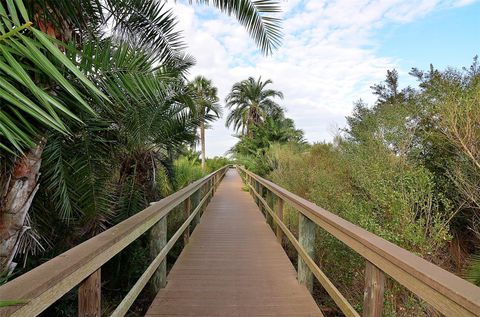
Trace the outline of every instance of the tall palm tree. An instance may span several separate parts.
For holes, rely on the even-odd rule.
[[[0,274],[12,271],[14,267],[13,258],[19,246],[19,240],[29,226],[24,226],[31,203],[38,189],[39,172],[45,143],[43,132],[48,129],[67,136],[70,132],[65,122],[80,122],[80,115],[87,113],[92,117],[96,114],[87,100],[99,100],[107,98],[54,43],[47,35],[32,27],[27,10],[21,0],[14,2],[9,1],[6,7],[1,3],[2,18],[0,22],[0,166],[0,216],[2,224],[0,231]]]
[[[64,132],[68,130],[66,118],[77,119],[71,109],[63,107],[56,94],[51,97],[43,86],[31,79],[33,72],[39,78],[39,71],[56,80],[68,92],[79,98],[81,97],[58,74],[58,69],[68,69],[89,87],[94,88],[77,69],[74,64],[75,58],[72,53],[70,60],[60,54],[49,41],[45,34],[62,41],[80,43],[92,38],[97,40],[109,36],[117,41],[127,41],[134,46],[151,51],[158,62],[175,64],[185,46],[180,32],[175,30],[176,20],[171,10],[167,9],[164,2],[153,0],[15,0],[5,7],[1,4],[3,14],[0,23],[0,38],[3,44],[0,53],[0,60],[5,62],[0,70],[0,79],[4,79],[14,86],[25,87],[27,94],[23,93],[20,102],[34,102],[30,105],[14,106],[15,98],[6,98],[13,93],[10,86],[2,87],[11,94],[6,94],[4,99],[10,107],[17,107],[15,116],[8,113],[0,117],[1,136],[0,148],[8,151],[17,150],[21,152],[26,149],[33,148],[37,144],[38,127],[58,130]],[[277,1],[239,0],[196,0],[200,4],[211,5],[230,15],[235,16],[241,24],[245,26],[262,51],[267,54],[279,46],[281,35],[280,20],[270,15],[281,11]],[[92,111],[83,100],[79,99],[77,108]],[[104,29],[106,25],[110,26],[108,32]],[[35,50],[35,45],[44,49]]]
[[[160,93],[156,89],[158,81],[165,77],[165,73],[154,79],[148,78],[139,85],[124,87],[112,85],[105,74],[119,74],[129,69],[128,65],[140,67],[145,64],[144,72],[152,73],[156,64],[158,69],[180,71],[180,75],[175,81],[185,77],[184,72],[192,63],[182,50],[185,46],[181,34],[175,29],[176,21],[171,10],[167,9],[162,0],[14,0],[1,2],[2,18],[0,22],[0,119],[0,216],[5,224],[0,230],[0,273],[11,270],[13,257],[25,233],[32,227],[24,224],[29,221],[27,212],[39,187],[39,172],[45,147],[52,156],[48,158],[47,162],[55,162],[55,145],[64,145],[82,135],[92,136],[101,127],[110,136],[112,125],[111,115],[116,111],[115,106],[106,101],[105,95],[122,94],[124,90],[133,87],[138,90],[132,97],[136,104],[145,106],[144,98]],[[278,46],[281,35],[279,20],[269,15],[280,10],[276,1],[232,0],[198,1],[198,3],[210,4],[235,17],[245,26],[264,53],[268,54]],[[133,52],[142,57],[147,54],[148,58],[137,58],[123,49],[115,49],[113,55],[96,55],[88,50],[97,45],[83,45],[93,41],[100,45],[116,45],[127,42]],[[167,120],[155,131],[172,131],[185,128],[186,132],[182,140],[187,140],[192,123],[183,110],[178,112],[176,125]],[[52,179],[69,168],[44,170],[43,175],[52,175]],[[93,166],[86,153],[90,148],[77,148],[78,152]],[[182,101],[172,100],[165,103],[173,106],[181,104],[185,106],[186,97],[181,97]],[[124,61],[127,55],[130,59],[130,64],[124,62],[121,69],[109,62]],[[59,210],[69,210],[68,203],[64,200],[58,203]],[[159,136],[147,136],[150,145],[163,138]],[[166,85],[162,88],[168,96],[172,85]],[[175,148],[180,140],[166,146],[170,149]],[[121,124],[113,120],[113,127],[122,128]],[[98,71],[105,65],[111,65],[111,69]],[[68,192],[61,191],[59,195],[65,198]],[[113,140],[107,140],[104,145],[111,146]],[[94,62],[83,56],[93,56]],[[63,45],[60,41],[68,42],[72,45]],[[173,135],[184,135],[177,130]],[[92,179],[91,183],[98,183],[98,179]],[[128,78],[129,82],[136,79]]]
[[[192,91],[197,113],[200,123],[200,132],[201,154],[201,161],[202,171],[205,172],[206,153],[205,148],[205,130],[207,127],[207,122],[217,119],[221,116],[222,112],[220,104],[218,103],[219,99],[217,95],[217,88],[213,86],[212,81],[202,76],[196,76],[190,84]]]
[[[283,93],[276,90],[266,88],[268,85],[273,83],[270,79],[263,82],[260,76],[256,81],[252,76],[247,79],[234,84],[231,91],[226,98],[226,106],[232,111],[227,115],[226,126],[230,127],[232,124],[235,131],[241,130],[241,135],[245,135],[252,136],[253,131],[253,127],[258,125],[262,122],[269,116],[277,116],[283,114],[283,109],[273,99],[277,97],[283,100]]]

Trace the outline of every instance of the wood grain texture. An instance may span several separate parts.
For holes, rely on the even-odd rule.
[[[392,243],[385,240],[298,196],[277,185],[241,167],[237,167],[256,182],[260,182],[277,196],[317,224],[319,226],[347,245],[391,277],[427,302],[446,316],[480,316],[480,288]]]
[[[167,243],[167,233],[168,215],[161,219],[154,225],[150,231],[149,243],[150,259],[153,261],[162,250]],[[161,288],[165,287],[166,283],[166,261],[162,261],[150,280],[150,288],[153,293],[157,293]]]
[[[300,244],[293,234],[271,208],[268,207],[266,201],[262,198],[259,198],[260,202],[266,207],[267,211],[271,214],[275,221],[280,227],[282,231],[297,251],[299,255],[317,279],[344,314],[348,317],[361,317],[346,299],[307,253]],[[253,195],[260,197],[260,195],[251,187]]]
[[[315,247],[316,225],[309,219],[303,215],[304,214],[299,213],[299,242],[302,247],[310,259],[315,259]],[[298,279],[300,283],[305,284],[307,288],[311,293],[313,290],[313,274],[306,263],[301,255],[298,255]]]
[[[127,312],[146,284],[151,278],[160,265],[160,264],[165,262],[165,258],[169,252],[199,212],[208,197],[209,193],[201,200],[200,205],[193,210],[191,214],[170,239],[147,268],[118,306],[112,314],[111,317],[123,317]]]
[[[279,219],[279,220],[283,222],[283,215],[284,203],[283,199],[277,197],[275,200],[275,208],[276,214]],[[280,244],[283,244],[283,237],[284,235],[282,230],[277,221],[276,224],[276,233],[277,239]]]
[[[83,281],[80,285],[78,291],[78,317],[101,317],[101,269],[98,269]]]
[[[218,189],[201,222],[190,237],[190,243],[185,247],[168,277],[167,287],[159,291],[146,316],[322,316],[321,312],[306,288],[297,282],[296,273],[288,258],[276,240],[275,233],[268,227],[253,200],[248,193],[241,190],[242,184],[236,171],[230,170]]]
[[[36,316],[98,269],[105,263],[157,223],[160,219],[169,214],[171,210],[181,203],[204,184],[211,181],[214,174],[223,172],[225,167],[193,183],[179,191],[159,201],[152,204],[147,208],[115,226],[71,249],[28,272],[5,284],[0,286],[0,300],[28,300],[27,304],[5,307],[0,308],[0,316]]]
[[[192,194],[191,198],[192,208],[195,209],[199,204],[202,193],[202,189],[198,189],[194,194]],[[197,226],[200,221],[201,215],[201,209],[196,215],[193,221],[192,222],[192,226],[193,228]]]
[[[188,219],[189,215],[190,217],[191,207],[191,199],[189,196],[184,202],[184,219]],[[189,241],[190,235],[190,226],[187,226],[186,230],[184,232],[183,237],[184,245],[187,245]]]
[[[365,275],[364,303],[364,304],[362,317],[383,317],[383,303],[384,297],[385,277],[383,272],[378,268],[374,265],[366,260]]]

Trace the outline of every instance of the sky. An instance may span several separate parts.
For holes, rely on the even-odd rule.
[[[306,138],[309,142],[331,141],[339,128],[345,127],[345,117],[352,113],[354,101],[361,99],[368,102],[373,102],[370,86],[384,80],[387,70],[395,68],[399,72],[401,85],[416,85],[415,81],[408,74],[411,68],[428,69],[430,64],[441,69],[449,66],[459,68],[470,65],[475,55],[480,55],[480,1],[470,0],[418,0],[412,1],[390,0],[288,0],[281,1],[282,13],[283,40],[281,47],[270,56],[262,55],[248,33],[236,20],[221,13],[214,8],[178,2],[170,4],[179,21],[178,28],[183,30],[188,52],[196,58],[196,64],[190,71],[190,78],[200,74],[212,80],[214,85],[218,87],[220,101],[224,105],[224,99],[235,82],[251,77],[273,80],[271,88],[282,91],[285,97],[280,103],[286,110],[286,115],[294,120],[297,127],[304,130]],[[224,155],[235,143],[234,131],[225,127],[226,110],[223,118],[214,123],[206,134],[206,157]]]

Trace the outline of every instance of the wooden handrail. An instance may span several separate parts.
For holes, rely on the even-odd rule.
[[[382,272],[384,272],[435,308],[444,315],[453,317],[462,316],[480,316],[480,288],[400,247],[385,240],[294,194],[271,182],[237,165],[240,172],[244,174],[252,195],[262,204],[297,250],[300,258],[303,260],[341,309],[348,316],[360,316],[353,309],[306,252],[303,247],[256,189],[260,186],[265,188],[274,195],[283,203],[287,203],[308,219],[322,228],[347,245],[367,260],[367,271],[369,278],[374,279],[367,292],[374,292],[368,296],[373,301],[380,301],[383,294],[383,284],[376,288],[377,283],[383,283]],[[373,307],[369,316],[381,316],[381,311]]]
[[[211,196],[230,166],[225,166],[195,182],[175,193],[153,204],[140,212],[107,230],[41,265],[9,282],[0,287],[0,300],[19,300],[26,301],[26,304],[0,308],[0,316],[35,316],[39,314],[65,294],[97,271],[109,260],[164,218],[177,206],[186,200],[203,187],[207,187],[206,193],[189,217],[166,245],[134,286],[120,306],[115,312],[115,316],[123,316],[155,271],[173,245]]]

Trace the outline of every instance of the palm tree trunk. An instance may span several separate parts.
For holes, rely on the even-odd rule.
[[[205,125],[204,118],[202,118],[200,125],[200,132],[201,150],[201,167],[203,172],[205,172],[206,166],[205,144]]]
[[[41,156],[45,146],[45,140],[41,140],[37,146],[24,155],[17,158],[9,178],[1,192],[0,211],[0,274],[10,274],[17,264],[12,261],[16,253],[21,236],[28,228],[24,226],[25,220],[35,195],[39,187],[38,182],[40,166],[41,166]]]

